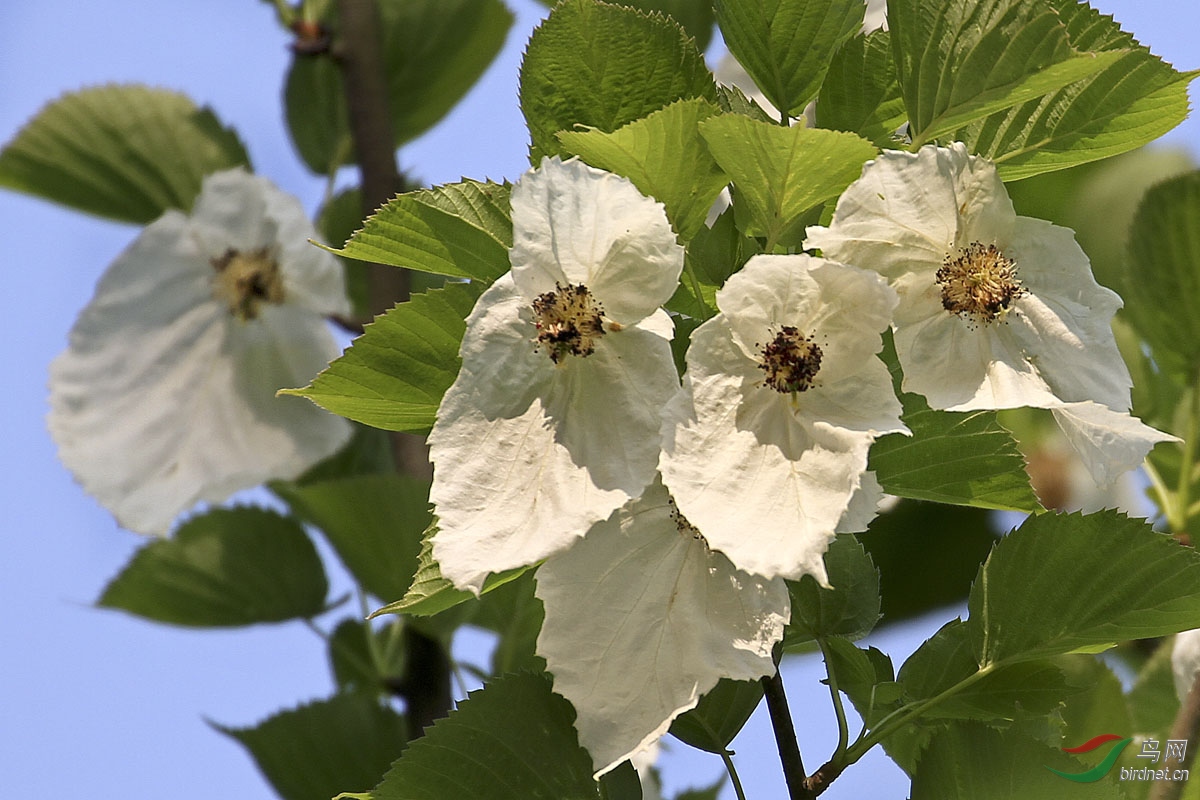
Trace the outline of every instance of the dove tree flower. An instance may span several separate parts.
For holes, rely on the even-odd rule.
[[[1129,416],[1131,378],[1118,351],[1110,324],[1122,300],[1094,280],[1088,260],[1069,229],[1016,214],[993,163],[968,154],[965,145],[956,142],[947,148],[928,145],[913,153],[887,151],[865,165],[861,176],[841,195],[830,226],[809,228],[805,247],[819,248],[825,257],[879,271],[900,295],[893,325],[897,354],[904,373],[903,389],[924,395],[932,408],[961,411],[1029,406],[1054,409],[1056,419],[1099,483],[1106,484],[1122,472],[1138,465],[1155,442],[1172,439]]]
[[[676,289],[684,258],[661,204],[640,194],[628,180],[569,159],[548,158],[516,183],[511,196],[514,243],[509,255],[513,269],[482,294],[467,321],[460,374],[443,399],[429,440],[434,470],[431,498],[439,518],[432,549],[444,575],[458,587],[479,590],[487,573],[536,562],[566,547],[629,500],[638,497],[655,477],[661,409],[679,386],[670,348],[673,325],[661,307]]]
[[[306,383],[340,352],[323,316],[350,312],[337,259],[308,242],[316,234],[300,203],[266,180],[238,169],[209,175],[190,215],[171,210],[149,225],[107,270],[70,333],[68,348],[51,364],[49,428],[64,463],[82,484],[131,531],[164,535],[177,515],[200,501],[220,502],[233,493],[275,478],[292,478],[340,448],[350,436],[349,424],[301,398],[275,396],[279,389]]]
[[[879,434],[906,431],[887,367],[877,356],[896,301],[895,293],[873,272],[804,255],[759,255],[749,260],[717,293],[718,314],[693,331],[683,385],[664,412],[661,474],[682,513],[702,531],[709,545],[728,556],[738,568],[767,577],[798,578],[807,573],[826,583],[823,555],[835,532],[866,529],[880,491],[872,476],[864,479],[869,447]],[[865,501],[857,500],[848,515],[852,497],[864,486]]]
[[[608,519],[595,524],[583,539],[538,567],[536,592],[546,611],[537,646],[554,678],[554,688],[575,706],[580,743],[590,752],[598,776],[655,744],[678,715],[692,708],[723,677],[747,681],[774,674],[772,647],[781,639],[791,608],[785,581],[768,579],[739,570],[726,556],[709,548],[703,536],[681,514],[658,479],[641,496],[625,505]]]

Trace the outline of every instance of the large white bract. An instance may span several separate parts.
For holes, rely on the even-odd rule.
[[[878,487],[871,478],[865,515],[859,507],[846,516],[851,499],[864,483],[868,449],[879,434],[906,431],[887,367],[877,356],[896,301],[895,293],[873,272],[804,255],[762,255],[753,257],[716,295],[720,313],[693,331],[682,388],[664,412],[661,475],[683,513],[702,532],[710,546],[726,555],[739,568],[762,576],[798,579],[806,573],[826,583],[823,553],[846,515],[842,530],[862,530],[872,516]]]
[[[70,333],[68,348],[51,364],[49,428],[65,465],[126,529],[164,535],[177,515],[201,501],[218,502],[267,480],[293,478],[349,441],[350,425],[301,398],[275,396],[278,389],[308,383],[340,351],[323,316],[349,313],[341,268],[334,257],[309,243],[316,233],[298,201],[262,178],[234,169],[207,177],[190,216],[171,210],[147,227],[107,270]]]
[[[546,610],[537,648],[554,676],[554,688],[576,708],[580,743],[590,752],[598,775],[654,744],[667,731],[673,719],[690,708],[723,677],[747,681],[774,674],[772,647],[781,639],[791,606],[783,579],[767,579],[738,570],[724,555],[714,552],[679,513],[658,480],[640,498],[625,505],[609,519],[594,525],[583,539],[538,567],[536,591]]]
[[[511,197],[514,243],[510,253],[512,269],[481,296],[467,321],[460,374],[443,399],[429,440],[434,468],[431,496],[439,520],[432,551],[445,576],[459,587],[478,591],[488,573],[536,562],[566,547],[628,500],[638,497],[655,476],[661,408],[679,386],[670,348],[673,325],[662,308],[678,284],[684,257],[661,204],[640,194],[628,180],[577,162],[548,158],[514,185]]]
[[[1129,418],[1131,381],[1109,325],[1122,300],[1094,280],[1088,260],[1069,229],[1017,215],[992,162],[969,155],[964,144],[956,143],[947,148],[928,145],[913,153],[887,151],[865,165],[861,176],[840,197],[830,226],[809,228],[805,247],[819,248],[825,257],[879,271],[900,295],[893,325],[904,390],[924,395],[932,408],[960,411],[1030,407],[1051,408],[1098,483],[1108,483],[1122,471],[1138,464],[1155,442],[1172,438]],[[1120,439],[1122,448],[1108,446]]]

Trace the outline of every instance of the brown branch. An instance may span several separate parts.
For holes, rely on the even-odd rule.
[[[775,675],[762,678],[765,697],[790,800],[807,800],[814,796],[805,786],[805,772],[780,672],[777,664]]]
[[[396,160],[385,56],[383,52],[379,14],[375,0],[338,0],[339,32],[332,51],[342,75],[352,138],[361,178],[364,215],[371,214],[403,188]],[[442,644],[410,628],[405,629],[406,675],[397,692],[404,698],[414,737],[434,720],[447,714],[452,706],[449,675],[449,659]],[[386,265],[370,264],[369,271],[370,310],[375,317],[410,297],[409,271]],[[398,473],[428,480],[432,475],[427,446],[421,437],[394,432],[390,437]]]
[[[1176,768],[1189,770],[1194,758],[1195,751],[1190,745],[1195,742],[1197,734],[1200,730],[1200,673],[1198,673],[1189,692],[1176,716],[1171,728],[1169,736],[1170,740],[1183,740],[1189,743],[1185,750],[1185,756]],[[1155,781],[1147,800],[1179,800],[1187,781]]]

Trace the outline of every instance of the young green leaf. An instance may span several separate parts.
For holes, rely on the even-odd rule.
[[[556,133],[580,126],[610,132],[683,98],[703,98],[716,103],[716,85],[696,45],[673,20],[629,8],[591,0],[563,0],[533,33],[521,68],[519,101],[532,137],[531,157],[535,165],[543,157],[563,151]]]
[[[968,601],[974,651],[980,665],[1027,660],[1076,651],[1096,651],[1121,640],[1161,636],[1200,626],[1200,596],[1194,591],[1200,580],[1200,555],[1167,535],[1155,531],[1143,520],[1131,519],[1113,510],[1086,515],[1043,515],[1030,518],[1000,541],[980,571]]]
[[[169,209],[190,210],[206,174],[240,166],[249,168],[249,159],[237,134],[222,125],[209,108],[197,108],[189,98],[179,93],[137,85],[107,85],[69,93],[46,106],[0,152],[0,186],[27,193],[92,214],[138,224],[148,223]]]
[[[369,425],[389,430],[421,432],[431,428],[442,396],[453,382],[459,369],[458,349],[465,331],[465,318],[484,287],[477,284],[457,283],[416,295],[375,320],[343,355],[317,376],[307,388],[285,390],[281,393],[306,397],[329,411]]]
[[[1152,187],[1146,194],[1134,218],[1129,245],[1130,268],[1123,273],[1122,294],[1126,302],[1125,308],[1138,332],[1150,345],[1157,362],[1189,376],[1200,366],[1200,171],[1193,171]]]
[[[431,616],[475,598],[471,592],[457,589],[449,580],[443,577],[432,553],[432,538],[436,530],[436,521],[425,533],[418,559],[418,567],[409,589],[402,599],[384,606],[373,613],[372,617],[384,614],[405,614],[415,616]],[[486,579],[481,593],[487,593],[519,577],[532,567],[522,567],[491,575]]]
[[[816,120],[820,127],[857,133],[881,148],[898,146],[897,131],[907,118],[892,52],[890,34],[882,29],[865,36],[854,37],[842,46],[833,57],[816,105]]]
[[[669,219],[683,241],[689,241],[703,226],[712,203],[729,179],[713,159],[698,130],[698,123],[720,113],[719,108],[710,101],[698,98],[679,101],[610,133],[596,130],[582,132],[564,131],[557,134],[564,151],[578,155],[591,165],[629,178],[642,193],[653,197],[664,204]]]
[[[1097,59],[1098,70],[1048,94],[966,126],[953,137],[968,143],[972,151],[996,161],[1002,179],[1009,181],[1117,155],[1149,143],[1181,123],[1189,112],[1187,86],[1200,72],[1179,73],[1121,30],[1114,20],[1078,0],[1051,0],[1051,5],[1066,28],[1071,46]]]
[[[349,477],[305,484],[277,483],[270,488],[288,503],[296,514],[321,529],[360,585],[372,594],[384,600],[398,599],[404,596],[417,569],[422,534],[431,522],[428,500],[428,483],[393,473]]]
[[[598,797],[590,756],[578,744],[573,725],[575,713],[567,701],[552,692],[549,679],[541,675],[515,674],[488,683],[484,689],[470,693],[448,717],[438,721],[410,746],[374,790],[363,796],[372,800],[443,800],[447,798],[485,798],[492,800],[579,800]]]
[[[771,103],[792,117],[799,116],[808,102],[816,96],[834,53],[862,27],[865,5],[859,0],[715,0],[714,5],[717,20],[727,46]]]
[[[245,507],[213,510],[184,522],[170,539],[155,540],[141,548],[121,573],[106,587],[97,605],[119,609],[159,622],[196,627],[225,627],[312,617],[323,612],[328,584],[318,553],[298,523],[268,510]]]
[[[855,537],[846,535],[836,537],[825,554],[825,566],[832,589],[824,589],[810,576],[788,583],[792,609],[791,621],[785,632],[784,645],[786,650],[811,641],[837,636],[854,639],[863,637],[872,630],[879,618],[880,600],[878,571],[869,556]]]
[[[951,134],[972,122],[1059,90],[1118,61],[1119,52],[1079,54],[1071,47],[1066,27],[1047,0],[967,0],[951,3],[940,0],[892,0],[888,6],[888,22],[909,121],[913,148]]]
[[[514,17],[501,0],[406,0],[402,2],[379,3],[379,25],[394,138],[397,146],[416,138],[444,117],[477,81],[501,49]],[[315,173],[326,174],[353,159],[341,69],[331,56],[297,53],[286,79],[285,100],[289,132],[301,158]],[[322,22],[336,31],[337,21],[332,15]],[[335,4],[327,4],[332,13]]]
[[[337,792],[367,789],[376,783],[404,748],[407,737],[405,719],[366,693],[349,692],[276,714],[252,728],[231,728],[211,723],[215,729],[239,742],[247,749],[268,781],[283,800],[327,800]]]
[[[465,180],[460,183],[419,190],[398,196],[369,217],[337,253],[347,258],[402,267],[420,271],[490,283],[509,270],[508,249],[512,244],[512,227],[509,212],[509,186]]]
[[[713,753],[720,754],[728,751],[728,746],[741,730],[760,703],[764,693],[761,681],[736,681],[721,679],[714,688],[702,696],[696,706],[673,720],[670,727],[670,733],[691,746]]]
[[[835,198],[860,175],[863,163],[877,154],[873,145],[855,134],[797,126],[783,127],[757,121],[739,114],[725,114],[702,121],[699,128],[717,162],[732,180],[736,191],[735,208],[744,203],[747,221],[743,228],[747,234],[766,238],[768,253],[777,245],[798,246],[803,242],[806,225],[815,222],[810,213],[822,203]]]

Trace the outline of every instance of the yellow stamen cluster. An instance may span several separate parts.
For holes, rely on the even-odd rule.
[[[1013,302],[1025,292],[1017,276],[1015,264],[994,244],[984,245],[976,241],[960,250],[956,258],[948,255],[936,274],[936,282],[941,285],[942,306],[948,311],[970,321],[986,324],[1004,317],[1010,309]]]
[[[544,349],[555,364],[560,364],[566,355],[585,357],[594,353],[596,341],[605,334],[603,323],[603,308],[583,284],[556,284],[556,290],[537,295],[532,304],[538,334],[536,340],[539,349]]]
[[[761,347],[761,355],[758,367],[766,373],[765,385],[778,392],[792,394],[805,391],[811,387],[820,369],[823,352],[812,336],[802,335],[794,326],[783,326],[772,341]]]
[[[281,304],[285,296],[279,266],[267,248],[244,253],[230,248],[221,256],[210,261],[216,273],[213,282],[213,296],[228,307],[230,314],[243,321],[257,319],[263,303]]]

